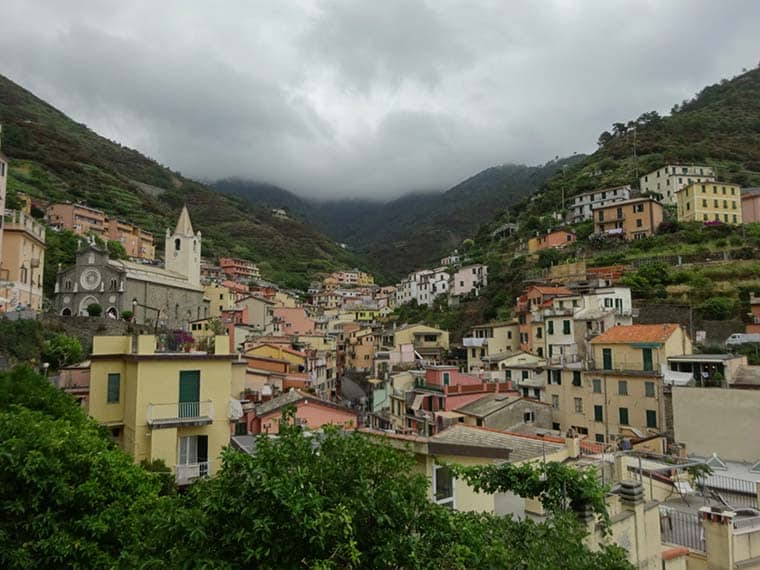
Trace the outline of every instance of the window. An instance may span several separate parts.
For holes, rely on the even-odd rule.
[[[575,386],[581,386],[581,371],[579,370],[574,370],[572,373],[572,384]]]
[[[594,405],[594,421],[597,422],[603,422],[603,406],[601,405]]]
[[[535,413],[532,411],[526,411],[528,412],[524,412],[524,420],[523,418],[524,423],[534,423],[535,421]]]
[[[724,209],[728,209],[728,204],[727,200],[723,200],[723,207]]]
[[[702,206],[706,208],[707,206],[707,201],[708,200],[704,199],[702,201]]]
[[[236,422],[235,425],[235,435],[239,436],[242,435],[247,435],[247,425],[245,421],[241,422]]]
[[[208,436],[203,435],[180,437],[178,441],[178,464],[196,467],[198,469],[186,469],[178,470],[177,477],[187,482],[191,479],[208,475]]]
[[[736,210],[737,208],[737,203],[735,200],[731,202],[732,206],[732,209]]]
[[[583,413],[583,402],[582,398],[576,398],[578,397],[574,398],[574,409],[576,413]]]
[[[120,373],[109,373],[107,379],[107,403],[118,403],[120,399]]]
[[[657,428],[657,414],[656,410],[646,410],[646,424],[647,428]]]
[[[433,470],[433,494],[435,502],[448,508],[455,509],[454,488],[454,478],[449,468],[445,466],[434,465]]]
[[[511,380],[512,379],[512,375],[511,370],[506,370],[506,374],[505,375],[507,380]]]
[[[629,425],[629,419],[628,408],[619,408],[619,424],[622,425]]]
[[[547,334],[551,335],[554,334],[554,322],[552,321],[547,321],[546,328],[547,326]]]
[[[714,200],[714,207],[717,208],[719,207],[719,202],[718,200]]]
[[[436,342],[437,340],[437,335],[424,335],[424,342]]]
[[[603,348],[602,352],[603,356],[603,370],[612,370],[612,348]]]
[[[543,337],[543,332],[541,327],[537,327],[536,332],[536,338],[538,338],[539,339]]]
[[[472,348],[471,351],[471,356],[472,358],[476,358],[476,348]]]
[[[550,384],[561,385],[561,370],[555,370],[550,370]]]
[[[178,238],[176,238],[174,242],[175,247],[175,251],[180,251],[181,247],[181,240]]]
[[[595,434],[595,441],[598,443],[603,443],[605,442],[604,435],[602,434]]]
[[[446,386],[450,385],[450,373],[448,372],[443,372],[443,384]]]
[[[529,376],[529,372],[527,370],[523,370],[521,374],[522,380],[528,380]]]
[[[593,393],[602,393],[602,383],[601,379],[593,379],[592,381],[592,385]]]
[[[178,408],[179,417],[198,417],[200,414],[200,371],[180,371],[179,380],[179,400]]]
[[[537,356],[542,357],[543,357],[544,353],[543,355],[544,352],[542,347],[538,347],[537,350]]]
[[[732,217],[733,219],[733,223],[737,223],[737,216],[735,213]]]
[[[655,397],[655,383],[650,381],[646,382],[645,383],[645,396],[648,397]]]
[[[556,431],[560,431],[561,430],[561,426],[559,422],[553,422],[552,425],[552,430]]]
[[[563,334],[567,335],[571,333],[571,321],[569,320],[563,320]]]
[[[551,399],[552,401],[551,405],[553,409],[555,409],[559,410],[560,405],[559,402],[559,396],[557,395],[552,395]]]
[[[619,380],[618,383],[618,394],[621,395],[628,395],[628,386],[627,381],[623,380]]]
[[[640,228],[643,227],[643,223],[641,219],[637,219],[636,222],[636,227]],[[687,210],[688,208],[688,203],[687,205]]]
[[[618,207],[616,210],[616,215],[618,219],[621,219],[623,217],[623,213],[622,208]]]
[[[651,371],[654,369],[653,364],[653,357],[651,348],[642,348],[643,370],[646,371]]]

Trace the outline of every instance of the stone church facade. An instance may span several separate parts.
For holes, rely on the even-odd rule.
[[[142,324],[157,324],[175,329],[184,327],[189,321],[208,317],[208,305],[200,281],[201,232],[194,233],[187,208],[183,209],[173,234],[167,229],[165,243],[165,259],[163,268],[129,261],[110,259],[107,250],[90,241],[83,243],[77,253],[75,265],[58,272],[54,302],[57,313],[64,316],[87,315],[87,305],[96,304],[101,306],[105,317],[118,319],[126,311],[132,311],[136,322]]]

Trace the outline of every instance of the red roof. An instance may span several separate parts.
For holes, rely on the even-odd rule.
[[[661,323],[663,324],[633,325],[620,325],[612,328],[593,339],[591,344],[600,344],[619,343],[623,344],[639,342],[665,342],[678,329],[680,325],[673,323]]]

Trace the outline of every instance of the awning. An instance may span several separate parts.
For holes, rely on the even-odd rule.
[[[416,410],[421,408],[422,402],[425,397],[425,395],[416,395],[412,404],[412,409]]]

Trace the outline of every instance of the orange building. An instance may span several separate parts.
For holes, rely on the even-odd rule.
[[[260,272],[256,265],[251,261],[235,258],[223,257],[219,259],[219,264],[225,274],[230,278],[236,280],[244,280],[248,281],[260,278]]]
[[[355,412],[296,389],[293,389],[266,402],[256,405],[253,412],[249,412],[246,417],[249,434],[256,435],[262,433],[279,433],[283,408],[290,406],[295,407],[295,419],[297,424],[311,430],[318,429],[326,425],[332,425],[352,430],[358,428],[358,416]]]
[[[132,224],[120,220],[107,218],[105,221],[105,230],[103,239],[121,242],[124,247],[128,256],[134,258],[151,259],[155,259],[155,248],[153,242],[153,235]]]
[[[87,206],[82,204],[59,203],[49,205],[46,211],[46,216],[50,225],[55,228],[60,229],[67,229],[79,235],[84,235],[91,232],[103,238],[106,231],[106,220],[104,212]]]
[[[576,237],[574,233],[564,230],[556,230],[543,235],[531,238],[528,242],[528,249],[531,254],[543,249],[552,248],[558,249],[565,247],[576,240]]]
[[[664,209],[662,205],[652,198],[643,197],[612,204],[594,209],[593,215],[595,234],[599,235],[618,236],[626,240],[642,239],[654,235],[662,222]]]
[[[520,351],[526,352],[534,354],[533,347],[532,311],[541,307],[546,303],[557,297],[572,296],[573,292],[565,287],[536,286],[532,286],[527,288],[521,296],[517,298],[517,302],[514,311],[518,319],[520,339]]]

